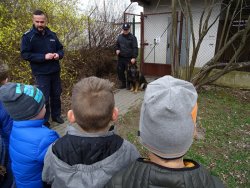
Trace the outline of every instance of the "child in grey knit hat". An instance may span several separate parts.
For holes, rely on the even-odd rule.
[[[139,134],[141,143],[149,152],[149,159],[139,159],[130,165],[127,169],[116,174],[105,187],[142,188],[152,187],[167,188],[214,188],[225,187],[220,180],[213,176],[201,165],[195,161],[184,159],[183,157],[189,149],[192,144],[196,126],[197,106],[197,98],[198,96],[194,86],[190,83],[186,81],[174,78],[170,76],[165,76],[150,83],[146,89],[143,103],[141,108],[140,119]]]
[[[50,129],[43,125],[44,121],[44,116],[46,111],[45,106],[45,102],[43,94],[39,89],[35,87],[30,85],[26,85],[18,83],[8,83],[0,87],[0,100],[3,104],[4,107],[9,114],[13,120],[13,125],[12,130],[10,136],[10,144],[9,149],[13,173],[15,178],[16,184],[18,188],[41,188],[45,185],[42,181],[42,171],[44,159],[45,154],[50,144],[60,137],[58,135],[54,130],[50,130]]]

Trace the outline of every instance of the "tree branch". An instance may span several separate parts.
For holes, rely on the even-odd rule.
[[[250,67],[250,60],[249,62],[245,62],[239,63],[234,64],[226,70],[223,69],[223,70],[211,76],[207,79],[201,82],[195,86],[198,91],[201,86],[209,84],[215,81],[222,76],[230,72],[240,68],[246,67]]]

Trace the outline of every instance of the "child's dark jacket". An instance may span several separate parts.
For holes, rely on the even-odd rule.
[[[146,161],[140,158],[132,164],[126,169],[116,174],[109,182],[104,188],[223,188],[224,186],[220,180],[215,177],[210,175],[208,171],[202,166],[197,163],[196,161],[186,160],[186,162],[190,162],[194,164],[194,167],[189,167],[185,168],[177,169],[168,168],[160,166],[148,161]]]
[[[139,154],[134,145],[123,139],[119,136],[115,134],[113,130],[106,133],[96,134],[84,133],[77,130],[73,127],[69,125],[67,134],[50,147],[46,155],[42,179],[49,184],[52,184],[52,188],[72,188],[79,187],[98,188],[102,188],[114,174],[123,169],[138,158]]]

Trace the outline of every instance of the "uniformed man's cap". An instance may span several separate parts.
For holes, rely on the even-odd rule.
[[[124,23],[122,27],[123,30],[127,30],[130,29],[130,25],[128,23]]]

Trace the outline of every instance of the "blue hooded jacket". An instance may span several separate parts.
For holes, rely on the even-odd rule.
[[[2,165],[6,166],[8,161],[8,155],[9,139],[12,128],[13,121],[7,113],[3,106],[1,100],[0,102],[0,165]]]
[[[17,188],[43,188],[42,177],[42,173],[45,153],[47,152],[49,145],[59,138],[58,134],[55,131],[48,128],[43,125],[44,120],[26,120],[24,121],[13,121],[13,126],[12,131],[10,137],[10,148],[9,146],[11,161],[12,159],[12,168],[16,183]]]
[[[2,140],[3,140],[6,145],[10,144],[9,143],[9,138],[12,128],[13,121],[12,120],[4,108],[1,101],[0,102],[0,136]]]

